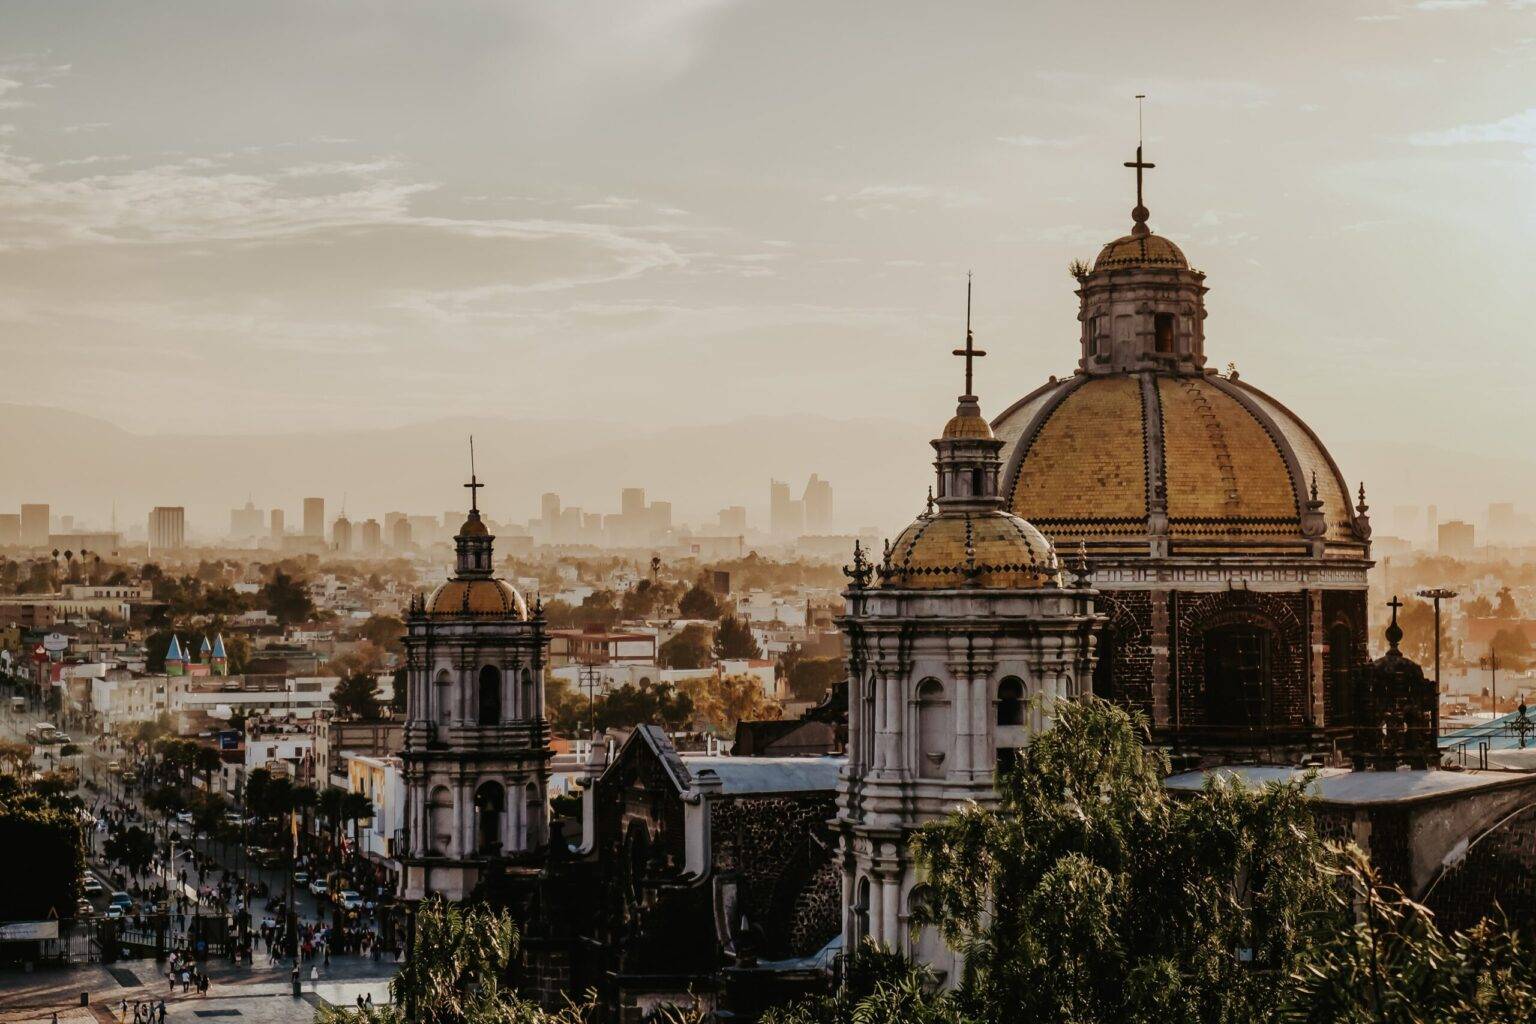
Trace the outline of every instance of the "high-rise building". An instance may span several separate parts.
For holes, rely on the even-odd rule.
[[[1474,528],[1472,524],[1457,519],[1438,524],[1438,552],[1443,555],[1454,556],[1467,556],[1473,554],[1474,542]]]
[[[731,506],[721,510],[718,515],[719,528],[722,533],[728,535],[744,535],[747,529],[747,509],[743,506]]]
[[[359,525],[359,548],[363,554],[374,555],[378,553],[382,545],[382,534],[381,525],[377,519],[369,518]]]
[[[436,516],[428,515],[412,515],[408,517],[410,523],[412,540],[419,546],[425,546],[430,545],[438,539],[441,528]]]
[[[820,479],[818,475],[813,473],[806,486],[803,495],[805,526],[807,532],[813,534],[823,534],[831,532],[833,515],[833,494],[830,482]]]
[[[1426,534],[1427,538],[1430,543],[1436,543],[1438,538],[1438,529],[1439,525],[1438,510],[1436,505],[1432,504],[1427,507],[1426,516]]]
[[[383,522],[383,534],[386,544],[392,547],[397,547],[395,540],[398,524],[407,520],[406,513],[396,511],[386,513]],[[406,546],[409,546],[409,534],[407,526],[406,541]]]
[[[318,497],[310,497],[303,500],[303,534],[308,537],[323,538],[325,533],[324,527],[325,511],[325,499]]]
[[[20,541],[23,546],[41,547],[46,545],[50,531],[50,507],[46,504],[23,504],[20,508]]]
[[[353,533],[352,525],[345,515],[340,515],[333,524],[332,535],[332,546],[337,553],[345,555],[352,551]]]
[[[805,506],[803,502],[791,498],[789,485],[785,482],[773,480],[770,487],[770,531],[775,538],[786,539],[798,537],[805,532]]]
[[[648,506],[650,533],[653,539],[662,537],[672,530],[672,503],[667,501],[655,501]]]
[[[272,537],[276,539],[281,539],[285,531],[285,514],[283,510],[279,509],[272,509],[270,513],[270,532]]]
[[[182,549],[185,544],[185,507],[155,507],[150,513],[148,523],[149,546],[151,554]]]
[[[541,497],[541,518],[546,527],[552,529],[560,517],[561,501],[559,494],[552,492],[546,492]]]
[[[263,513],[249,499],[242,508],[232,509],[230,513],[230,537],[238,539],[259,537],[263,532]]]
[[[621,514],[630,518],[632,522],[640,522],[645,514],[646,508],[645,489],[631,487],[622,489],[621,494]]]
[[[21,536],[21,517],[17,514],[0,514],[0,546],[19,545]]]
[[[1488,533],[1487,538],[1488,542],[1514,540],[1519,531],[1514,503],[1490,503],[1487,511]]]
[[[398,518],[394,520],[392,527],[389,532],[390,546],[397,551],[408,551],[412,545],[412,532],[409,518],[402,514],[398,514]]]

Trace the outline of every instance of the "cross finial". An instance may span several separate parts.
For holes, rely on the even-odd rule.
[[[478,512],[477,503],[477,490],[485,486],[477,481],[475,471],[473,438],[471,434],[469,441],[471,468],[471,480],[463,486],[471,490],[471,512]]]
[[[1133,235],[1144,235],[1149,233],[1146,223],[1149,215],[1144,203],[1143,188],[1143,170],[1155,168],[1155,164],[1143,160],[1142,124],[1142,102],[1145,98],[1145,94],[1137,94],[1138,108],[1138,142],[1135,161],[1123,163],[1126,168],[1135,168],[1137,194],[1133,217],[1134,222]]]
[[[964,349],[956,349],[951,354],[965,358],[965,397],[973,397],[973,362],[974,358],[984,357],[987,353],[974,347],[974,339],[971,327],[972,274],[968,271],[967,278],[966,344]]]
[[[1395,594],[1387,604],[1392,611],[1392,618],[1385,632],[1391,650],[1395,652],[1403,636],[1403,632],[1397,621],[1398,610],[1404,606]]]

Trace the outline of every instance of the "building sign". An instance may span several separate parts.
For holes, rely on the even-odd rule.
[[[30,941],[54,939],[59,938],[59,924],[57,920],[45,921],[17,921],[0,923],[0,941]]]
[[[43,639],[42,644],[45,650],[51,653],[56,653],[64,651],[68,648],[70,641],[69,637],[60,633],[54,632],[46,635]]]

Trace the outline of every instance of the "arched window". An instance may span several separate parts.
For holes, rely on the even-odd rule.
[[[453,714],[452,701],[453,691],[451,673],[446,669],[442,669],[436,674],[433,699],[436,710],[436,720],[441,724],[445,725],[452,721]]]
[[[1208,725],[1251,730],[1267,727],[1271,717],[1271,686],[1272,632],[1264,627],[1248,624],[1237,624],[1211,630],[1204,636],[1205,676],[1204,711]]]
[[[534,679],[531,672],[528,668],[523,668],[520,675],[521,697],[521,716],[526,719],[542,717],[543,708],[536,706]]]
[[[950,720],[950,706],[941,683],[937,679],[927,678],[920,683],[917,690],[918,743],[917,747],[918,775],[924,778],[942,778],[946,775],[945,763],[953,738]]]
[[[1333,720],[1331,724],[1348,725],[1354,723],[1354,679],[1356,654],[1352,631],[1346,623],[1338,623],[1329,630],[1329,683]]]
[[[428,806],[428,825],[429,833],[426,839],[426,848],[428,852],[446,856],[452,852],[453,829],[453,801],[451,793],[447,787],[439,786],[431,791]]]
[[[541,792],[535,784],[531,782],[524,787],[524,811],[525,849],[536,849],[540,844],[541,835],[540,830],[544,816],[545,809]]]
[[[491,665],[485,665],[480,669],[478,679],[478,725],[496,725],[502,721],[502,678],[500,670]]]
[[[998,686],[998,695],[996,711],[996,725],[1001,726],[1019,726],[1024,724],[1024,684],[1019,678],[1010,676],[1003,679]]]
[[[861,877],[857,883],[854,903],[851,909],[853,924],[854,938],[856,942],[868,937],[870,932],[871,888],[868,877]]]
[[[476,823],[476,852],[483,856],[498,856],[503,848],[502,821],[505,808],[505,792],[503,787],[495,781],[486,781],[475,792]]]

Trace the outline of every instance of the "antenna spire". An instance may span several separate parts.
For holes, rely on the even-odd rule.
[[[952,355],[965,358],[965,388],[964,397],[974,397],[973,386],[973,359],[983,357],[988,353],[974,347],[974,338],[971,325],[972,287],[972,274],[968,270],[967,279],[966,333],[965,348],[953,350]]]
[[[475,472],[473,436],[469,435],[469,444],[471,467],[471,481],[463,486],[471,490],[471,513],[478,513],[477,500],[477,491],[485,485],[478,483]]]

